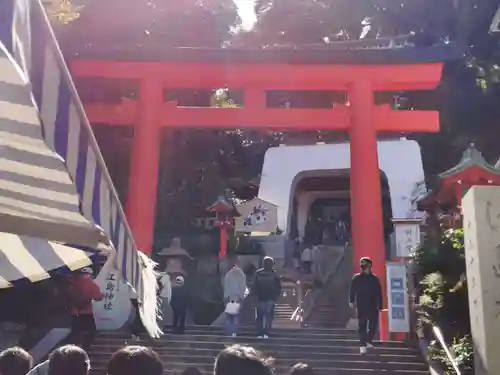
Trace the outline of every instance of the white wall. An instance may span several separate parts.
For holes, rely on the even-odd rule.
[[[344,170],[350,168],[350,155],[348,143],[333,144],[302,146],[289,146],[270,148],[266,153],[264,161],[259,191],[259,197],[278,206],[278,227],[288,233],[289,214],[291,216],[291,195],[293,191],[292,187],[296,182],[295,178],[299,173],[307,171],[318,171],[318,176],[332,170]],[[403,140],[379,141],[378,148],[379,166],[387,177],[391,199],[393,218],[406,218],[414,215],[411,201],[415,193],[416,186],[424,180],[424,173],[419,145],[415,141]]]

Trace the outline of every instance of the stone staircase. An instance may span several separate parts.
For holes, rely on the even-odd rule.
[[[307,328],[303,329],[276,328],[269,339],[257,339],[253,327],[242,327],[240,337],[234,338],[225,336],[222,327],[200,326],[190,326],[184,335],[167,334],[159,340],[153,341],[146,338],[140,342],[130,341],[127,334],[120,332],[112,332],[100,333],[90,352],[92,368],[92,375],[104,375],[106,364],[111,354],[124,345],[144,345],[154,348],[159,354],[164,362],[166,374],[179,373],[188,367],[193,366],[201,370],[203,374],[212,374],[213,361],[218,352],[226,346],[237,343],[252,346],[262,351],[267,355],[276,359],[275,364],[277,374],[286,374],[293,365],[300,361],[306,362],[314,368],[316,374],[352,375],[356,374],[377,375],[403,374],[410,375],[420,375],[429,374],[427,367],[418,357],[418,351],[399,343],[391,342],[381,344],[371,353],[363,356],[359,354],[358,344],[355,332],[344,329]]]
[[[305,327],[316,328],[344,328],[346,323],[342,320],[338,319],[334,305],[326,298],[321,298],[316,305],[312,313],[309,318],[305,322]]]
[[[160,355],[164,363],[166,374],[180,373],[187,367],[194,366],[201,370],[203,374],[211,374],[214,358],[220,350],[229,345],[238,343],[255,347],[275,359],[275,367],[278,375],[287,374],[291,366],[300,361],[308,363],[314,368],[315,374],[326,375],[352,375],[356,374],[377,375],[388,375],[395,374],[418,375],[429,374],[428,367],[420,357],[417,349],[409,348],[405,344],[394,342],[381,343],[370,353],[361,357],[356,332],[343,328],[343,322],[335,320],[334,307],[328,298],[321,299],[310,319],[307,327],[301,327],[300,323],[290,320],[291,316],[297,305],[297,298],[294,293],[293,285],[284,283],[282,296],[276,305],[276,315],[271,337],[267,339],[257,339],[254,324],[255,302],[251,296],[243,304],[240,318],[242,326],[238,337],[234,338],[226,336],[223,327],[213,326],[189,326],[184,335],[175,335],[168,333],[159,340],[154,340],[144,337],[140,342],[132,341],[127,333],[119,332],[103,332],[99,334],[90,352],[92,367],[92,375],[105,375],[106,364],[111,354],[124,345],[144,345],[154,348]]]
[[[429,374],[428,366],[419,355],[419,350],[398,342],[390,342],[378,343],[375,349],[365,355],[359,355],[359,344],[356,331],[344,328],[351,315],[347,302],[348,283],[352,274],[352,269],[349,248],[345,256],[338,262],[338,271],[329,279],[328,288],[320,292],[311,313],[303,326],[299,321],[290,319],[298,306],[297,286],[295,282],[282,281],[283,293],[276,306],[274,323],[270,339],[260,339],[256,337],[255,320],[255,301],[252,294],[244,301],[240,315],[240,334],[235,338],[225,335],[223,326],[189,326],[184,335],[175,335],[168,333],[159,340],[154,340],[144,337],[138,342],[131,340],[128,334],[121,332],[103,332],[99,334],[90,352],[92,364],[92,375],[105,375],[106,364],[111,354],[124,345],[143,345],[151,347],[158,352],[164,363],[166,374],[180,374],[185,368],[193,366],[199,368],[203,374],[212,374],[214,358],[220,350],[229,345],[236,344],[250,345],[275,359],[275,367],[278,375],[287,374],[292,366],[298,362],[306,362],[314,368],[315,374],[326,375],[389,375],[393,374],[414,375]]]

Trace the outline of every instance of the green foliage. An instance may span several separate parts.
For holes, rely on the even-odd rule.
[[[474,351],[472,339],[470,335],[467,335],[459,338],[454,338],[450,347],[450,350],[458,366],[462,373],[468,373],[474,370]],[[429,355],[431,359],[444,365],[445,373],[447,375],[455,375],[455,372],[449,359],[442,349],[438,341],[432,341],[429,346]]]
[[[451,343],[454,354],[460,362],[461,367],[465,370],[471,365],[473,353],[468,336],[470,332],[470,324],[467,286],[463,229],[447,230],[442,236],[440,243],[433,246],[426,243],[416,250],[412,257],[417,279],[420,286],[420,295],[417,313],[421,325],[427,328],[435,325],[440,328],[447,342]],[[445,366],[449,366],[446,357],[439,344],[433,343],[430,347],[430,353],[431,357],[442,362]]]
[[[232,29],[240,22],[235,3],[231,0],[133,0],[125,3],[121,0],[86,0],[86,4],[80,18],[75,21],[69,30],[77,35],[82,32],[86,35],[87,43],[91,43],[101,38],[112,36],[112,43],[127,43],[141,45],[157,45],[163,47],[171,46],[190,47],[222,47],[232,35]],[[73,3],[77,0],[49,0],[55,2]],[[65,33],[61,33],[62,38],[67,32],[65,28]]]
[[[67,24],[74,21],[79,18],[82,10],[84,6],[74,1],[68,0],[42,0],[42,4],[44,5],[49,16],[52,22],[59,24]]]
[[[412,260],[415,266],[416,273],[419,280],[423,280],[427,275],[438,272],[446,276],[446,280],[461,280],[463,275],[465,275],[465,257],[463,229],[456,230],[447,230],[443,235],[440,242],[437,246],[424,242],[412,255]]]

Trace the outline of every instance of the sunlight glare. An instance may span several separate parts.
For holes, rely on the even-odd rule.
[[[254,0],[233,0],[238,8],[238,13],[242,21],[242,26],[241,26],[243,30],[247,31],[251,30],[256,23],[257,19],[254,8]]]

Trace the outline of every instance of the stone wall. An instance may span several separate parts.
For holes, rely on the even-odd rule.
[[[470,189],[463,198],[464,232],[470,316],[471,322],[471,330],[474,346],[475,358],[475,375],[493,375],[500,374],[500,357],[497,350],[500,345],[500,187],[477,186]]]

